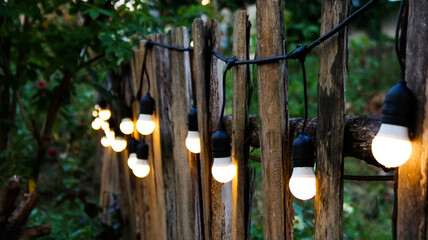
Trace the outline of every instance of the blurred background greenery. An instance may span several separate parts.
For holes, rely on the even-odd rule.
[[[255,1],[237,1],[215,0],[204,6],[197,0],[119,1],[87,0],[13,1],[1,0],[0,5],[0,39],[1,47],[0,90],[2,99],[0,121],[2,140],[6,134],[6,145],[0,146],[0,185],[15,174],[36,182],[41,198],[37,207],[31,214],[29,225],[46,223],[52,226],[52,234],[42,239],[118,239],[128,227],[116,217],[113,225],[108,226],[102,223],[98,215],[99,175],[94,167],[97,134],[90,127],[92,109],[99,93],[111,100],[116,94],[106,83],[107,73],[116,73],[119,65],[132,57],[132,49],[145,36],[152,33],[165,33],[173,27],[186,26],[191,30],[191,24],[194,18],[216,18],[220,23],[224,55],[231,56],[232,44],[231,40],[233,13],[239,9],[248,9],[252,23],[251,46],[251,55],[255,56],[256,42]],[[399,3],[382,0],[371,10],[350,26],[348,65],[349,71],[346,82],[347,114],[380,114],[383,94],[398,78],[399,67],[393,49],[392,33]],[[393,206],[393,191],[391,182],[367,182],[344,181],[344,239],[392,239],[391,219]],[[308,44],[319,36],[321,0],[285,1],[285,21],[288,51],[293,50],[297,43]],[[290,117],[303,117],[303,88],[299,63],[288,61]],[[312,239],[314,231],[313,200],[303,202],[295,199],[295,239]],[[260,163],[251,161],[250,165],[256,170],[256,188],[252,218],[251,239],[263,239],[261,175]],[[308,83],[309,117],[315,117],[317,109],[318,52],[316,48],[306,59]],[[375,175],[383,173],[355,159],[345,159],[345,174]],[[41,145],[36,136],[35,129],[42,130],[46,120],[51,118],[55,121],[45,145]],[[36,153],[45,146],[45,154],[39,171],[34,173]],[[227,79],[227,114],[231,114],[231,73]],[[250,114],[257,115],[257,92],[255,88]],[[353,12],[367,1],[355,0],[351,2]],[[114,204],[108,214],[118,217],[120,208]],[[52,102],[60,102],[59,110],[52,116],[51,108]],[[60,89],[67,75],[71,80],[64,92]],[[256,66],[250,73],[257,83]],[[258,156],[258,150],[254,149],[252,154]]]

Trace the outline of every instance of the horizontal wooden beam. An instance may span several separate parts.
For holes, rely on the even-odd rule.
[[[354,116],[350,115],[346,117],[344,145],[344,157],[353,157],[364,161],[368,164],[381,168],[387,171],[387,169],[381,166],[374,158],[371,151],[371,143],[373,138],[376,134],[380,126],[381,122],[379,117],[371,115],[369,116]],[[246,141],[249,141],[251,147],[260,148],[259,133],[259,128],[257,116],[250,116],[250,121],[249,125],[250,131],[250,138]],[[293,140],[299,134],[303,124],[303,118],[290,118],[290,134]],[[317,119],[315,118],[309,118],[305,132],[315,143]],[[228,134],[231,134],[232,118],[231,116],[225,116],[225,124]]]

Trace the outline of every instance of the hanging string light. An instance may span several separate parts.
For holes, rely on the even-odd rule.
[[[127,144],[127,143],[122,132],[120,130],[116,129],[115,130],[115,136],[114,141],[112,145],[112,149],[116,152],[121,152],[126,148]]]
[[[316,192],[316,184],[314,170],[314,149],[313,144],[310,138],[305,134],[305,130],[308,116],[307,89],[306,85],[305,56],[304,56],[299,59],[302,67],[303,81],[304,94],[305,112],[304,123],[301,132],[297,138],[293,141],[292,146],[293,172],[289,184],[289,188],[294,197],[302,200],[306,200],[310,199],[314,197]]]
[[[120,125],[119,125],[121,132],[127,135],[131,134],[134,130],[134,124],[132,120],[132,110],[130,107],[126,106],[125,106],[121,109],[123,109],[122,114],[122,119]]]
[[[201,149],[201,144],[199,135],[198,130],[197,113],[197,109],[196,107],[192,107],[188,114],[188,134],[186,138],[186,142],[185,143],[188,150],[193,153],[200,153]]]
[[[150,172],[150,167],[148,163],[148,151],[149,149],[147,144],[144,139],[137,146],[136,153],[137,151],[137,160],[134,165],[133,170],[133,172],[136,177],[143,178],[147,176]]]
[[[223,99],[222,106],[218,122],[218,129],[212,137],[212,142],[213,154],[214,160],[211,172],[214,178],[219,182],[225,183],[231,181],[235,177],[236,173],[236,167],[233,163],[231,157],[231,145],[230,138],[224,130],[223,119],[225,107],[226,94],[225,89],[226,88],[225,84],[227,71],[233,66],[236,59],[236,57],[227,60],[227,64],[223,76]]]
[[[152,45],[150,40],[145,45],[145,52],[143,62],[142,70],[140,80],[140,87],[138,92],[137,97],[141,97],[140,103],[140,112],[139,117],[137,121],[136,126],[138,132],[143,135],[149,135],[154,131],[155,127],[155,123],[153,118],[154,104],[154,99],[150,95],[150,81],[149,76],[147,72],[146,65],[146,60],[148,52]],[[148,87],[146,95],[142,97],[141,96],[142,86],[144,75],[146,75]]]
[[[406,44],[399,44],[400,40],[399,36],[401,30],[401,42],[405,43],[405,36],[407,21],[407,13],[408,9],[407,1],[403,0],[400,7],[395,36],[395,47],[401,70],[400,77],[398,84],[391,88],[386,94],[382,111],[381,125],[379,130],[372,142],[372,151],[373,155],[378,162],[386,167],[391,168],[398,167],[406,163],[410,157],[412,150],[412,145],[409,138],[408,129],[411,120],[413,101],[413,94],[407,86],[404,78],[405,72],[405,57],[402,49]]]
[[[95,117],[91,124],[91,127],[95,130],[99,130],[102,126],[103,122],[104,121],[99,118],[100,117]]]
[[[106,100],[102,97],[101,96],[98,102],[99,108],[100,108],[99,113],[99,117],[100,119],[105,121],[108,120],[111,116],[111,112],[108,108],[108,105]]]
[[[129,142],[128,147],[129,156],[128,159],[127,163],[129,168],[133,169],[137,161],[137,146],[139,143],[136,139],[132,137]]]

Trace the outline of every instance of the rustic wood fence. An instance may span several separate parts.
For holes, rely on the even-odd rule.
[[[107,212],[109,204],[115,199],[119,199],[122,217],[131,226],[128,239],[186,239],[249,239],[252,195],[254,176],[248,166],[249,149],[250,145],[261,149],[261,157],[263,196],[263,226],[265,239],[292,239],[294,212],[288,184],[292,172],[291,143],[300,131],[302,124],[302,119],[290,119],[288,115],[288,85],[286,61],[260,65],[257,69],[259,122],[248,114],[248,89],[249,69],[248,65],[233,66],[233,114],[224,119],[226,129],[232,140],[232,158],[237,167],[237,175],[232,182],[222,184],[214,180],[211,175],[212,157],[211,136],[216,131],[222,98],[222,72],[224,64],[211,53],[211,49],[221,53],[218,22],[214,20],[195,19],[192,26],[193,52],[178,52],[155,46],[148,51],[147,67],[151,82],[150,94],[155,100],[155,132],[145,138],[150,147],[149,162],[152,171],[145,179],[136,178],[127,166],[127,152],[115,153],[110,150],[104,151],[100,202]],[[307,133],[316,144],[317,162],[316,177],[318,190],[315,199],[315,239],[342,239],[343,171],[343,157],[348,156],[359,158],[370,164],[378,166],[370,151],[371,141],[380,124],[380,119],[370,116],[345,116],[345,61],[347,33],[343,31],[321,44],[318,95],[318,118],[308,120]],[[395,239],[427,239],[427,167],[428,127],[426,114],[428,107],[426,90],[428,81],[428,2],[411,0],[409,4],[409,15],[406,72],[407,84],[417,98],[417,114],[413,145],[414,151],[410,160],[395,173],[395,205],[393,221],[393,231]],[[257,59],[280,55],[286,53],[284,25],[284,0],[257,0]],[[233,55],[242,61],[249,58],[249,23],[246,11],[238,11],[235,16],[233,38]],[[345,0],[323,0],[321,34],[325,33],[345,19],[348,7]],[[200,154],[189,153],[185,146],[187,131],[187,114],[191,106],[193,91],[196,95],[199,131],[202,148]],[[180,26],[166,34],[155,34],[147,37],[153,41],[183,47],[189,47],[189,30]],[[145,41],[141,41],[140,49],[135,49],[131,65],[132,86],[139,86]],[[133,106],[134,121],[138,118],[138,100]],[[128,89],[126,99],[132,95]]]

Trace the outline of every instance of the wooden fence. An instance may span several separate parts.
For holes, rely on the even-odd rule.
[[[150,147],[149,155],[150,173],[145,179],[136,178],[127,166],[127,151],[116,154],[109,150],[104,153],[100,202],[106,207],[113,199],[119,196],[123,219],[131,225],[128,239],[249,239],[252,195],[254,177],[248,167],[249,146],[260,147],[263,185],[263,226],[265,239],[292,239],[294,212],[288,184],[292,172],[291,143],[301,129],[302,119],[288,119],[288,84],[286,62],[259,65],[257,69],[258,85],[259,123],[248,112],[248,88],[249,70],[247,65],[233,66],[233,115],[224,119],[226,129],[232,140],[232,157],[237,169],[237,175],[232,182],[222,184],[212,179],[211,168],[213,162],[211,136],[216,131],[222,98],[222,72],[224,63],[211,54],[211,49],[221,53],[218,21],[195,19],[192,26],[193,52],[178,52],[155,46],[148,51],[147,67],[151,82],[150,94],[155,100],[155,132],[145,138]],[[307,133],[316,144],[317,160],[317,193],[315,199],[315,239],[342,239],[343,171],[343,157],[348,156],[359,158],[370,164],[378,166],[370,151],[371,141],[380,124],[379,118],[364,116],[345,116],[345,61],[347,33],[342,31],[321,45],[318,94],[318,118],[308,120]],[[393,225],[394,239],[427,239],[427,176],[428,116],[427,90],[428,76],[428,2],[412,0],[410,4],[409,13],[406,80],[417,99],[417,115],[414,133],[414,151],[409,163],[399,168],[395,175],[396,191]],[[284,25],[284,2],[280,0],[257,0],[257,58],[276,56],[286,53]],[[242,61],[249,58],[249,23],[246,11],[238,11],[235,16],[233,38],[233,55]],[[196,95],[199,131],[202,148],[200,154],[189,153],[184,145],[187,132],[187,114],[191,106],[193,91]],[[327,32],[346,17],[347,1],[335,0],[323,0],[321,34]],[[153,41],[183,47],[189,47],[189,30],[180,26],[166,34],[156,34],[148,37]],[[145,40],[139,49],[135,49],[131,65],[132,84],[135,91],[140,81]],[[133,106],[134,121],[138,118],[138,101]],[[132,94],[128,90],[127,99]]]

